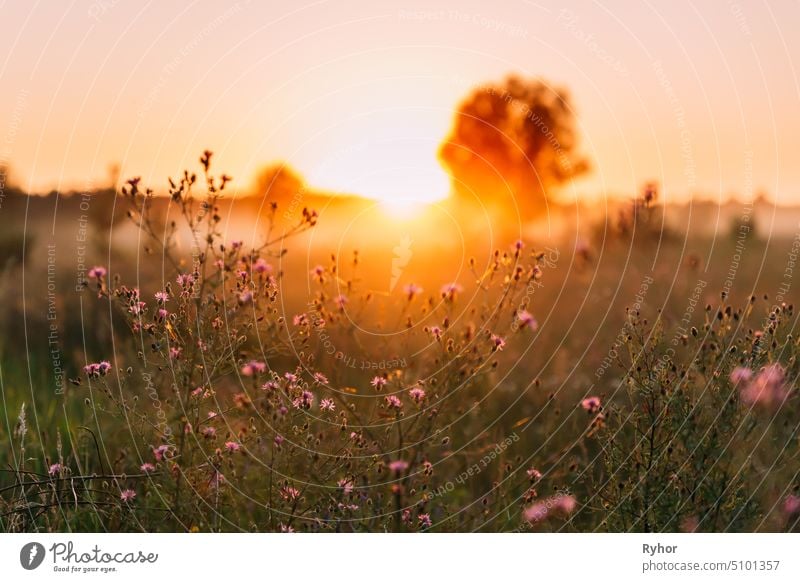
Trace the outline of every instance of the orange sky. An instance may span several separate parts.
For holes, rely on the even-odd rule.
[[[447,187],[434,153],[447,131],[454,107],[471,86],[514,72],[540,76],[572,90],[585,150],[596,167],[592,175],[569,187],[567,194],[633,192],[644,180],[657,179],[672,200],[697,192],[712,197],[767,191],[782,202],[800,202],[800,83],[794,67],[800,44],[794,29],[800,18],[798,2],[577,2],[566,12],[555,2],[404,2],[326,2],[127,2],[116,0],[33,4],[19,0],[0,4],[0,164],[11,165],[13,181],[37,192],[57,188],[82,188],[107,181],[109,164],[120,163],[123,175],[138,175],[159,186],[208,147],[216,151],[218,166],[245,186],[259,165],[284,158],[318,187],[379,196],[400,195],[430,199],[443,195]]]

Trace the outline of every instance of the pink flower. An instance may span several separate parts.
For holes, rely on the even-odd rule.
[[[170,449],[169,445],[164,444],[157,447],[153,447],[153,451],[154,457],[157,462],[160,462],[166,459],[167,454],[168,454]]]
[[[602,404],[600,398],[596,396],[593,396],[583,399],[581,403],[582,408],[586,410],[592,414],[598,412],[601,408]]]
[[[165,321],[168,316],[169,315],[167,310],[163,308],[159,308],[157,312],[157,316],[160,321]]]
[[[127,503],[128,502],[132,501],[136,496],[136,492],[130,489],[125,489],[127,490],[122,491],[120,497],[122,501]]]
[[[335,306],[336,305],[342,311],[348,302],[348,298],[345,295],[341,294],[334,299]]]
[[[401,401],[397,396],[393,395],[385,396],[385,400],[388,408],[393,409],[400,409],[403,405]]]
[[[194,276],[191,274],[185,273],[187,274],[179,274],[176,279],[176,281],[182,288],[187,289],[191,287],[194,283]]]
[[[789,495],[784,499],[783,506],[783,511],[786,516],[790,517],[800,513],[800,497],[793,495]]]
[[[752,372],[750,369],[743,367],[737,367],[731,372],[730,377],[730,381],[735,384],[738,384],[742,382],[748,382],[752,377]]]
[[[266,262],[263,258],[258,258],[253,264],[253,270],[258,273],[271,273],[273,269],[271,265]]]
[[[317,264],[310,272],[311,275],[316,278],[319,282],[323,282],[325,270],[323,266]]]
[[[542,475],[540,471],[534,468],[531,468],[527,470],[527,474],[529,478],[533,481],[541,479]]]
[[[409,391],[409,395],[414,402],[418,404],[423,401],[426,395],[425,391],[419,387],[415,387]]]
[[[436,340],[440,340],[442,336],[443,332],[441,328],[438,326],[434,326],[430,328],[430,333]]]
[[[241,374],[245,376],[252,376],[266,372],[268,366],[263,362],[252,360],[241,368]]]
[[[328,384],[328,379],[324,374],[317,372],[313,374],[313,378],[317,383],[324,384]]]
[[[277,382],[271,380],[266,382],[261,386],[262,391],[263,390],[269,392],[273,392],[277,390],[279,386]]]
[[[299,490],[293,487],[286,485],[288,486],[283,486],[280,490],[280,494],[283,499],[289,501],[293,501],[299,498],[300,494]]]
[[[320,409],[328,411],[334,411],[335,407],[333,400],[329,399],[325,398],[327,399],[323,399],[320,403]]]
[[[505,348],[506,343],[505,339],[497,335],[493,334],[492,333],[491,340],[494,345],[493,351],[501,351]]]
[[[785,382],[785,373],[781,365],[777,363],[773,363],[764,367],[756,376],[740,387],[740,397],[745,404],[756,405],[769,409],[775,409],[781,406],[790,393]]]
[[[88,272],[88,276],[95,279],[99,280],[106,276],[107,271],[104,267],[100,266],[93,266]]]
[[[182,352],[182,348],[171,347],[169,350],[169,358],[175,360],[180,358]]]
[[[235,453],[240,451],[241,447],[242,446],[238,443],[233,441],[227,441],[224,446],[229,453]]]
[[[110,371],[111,367],[110,363],[106,361],[102,361],[99,363],[91,363],[85,366],[84,367],[84,371],[88,376],[93,377],[104,376]]]
[[[239,294],[238,301],[241,305],[244,305],[252,301],[253,297],[252,291],[246,290]]]
[[[577,506],[577,502],[573,496],[569,495],[559,494],[535,503],[523,511],[523,515],[524,519],[531,523],[538,523],[556,514],[563,516],[567,516],[573,512]]]
[[[352,493],[354,489],[354,485],[352,479],[348,478],[342,478],[337,483],[338,487],[342,488],[344,494],[348,494]]]
[[[158,304],[162,305],[166,304],[169,300],[169,296],[166,292],[160,291],[159,291],[154,294],[154,296]]]
[[[426,528],[431,527],[432,523],[432,521],[429,514],[427,513],[423,513],[418,515],[418,520],[421,527],[425,527]]]
[[[454,301],[457,295],[463,291],[463,287],[457,283],[450,283],[443,286],[440,290],[441,295],[445,300],[450,302]]]
[[[207,426],[209,427],[204,427],[201,431],[201,433],[205,438],[210,439],[214,438],[216,435],[216,429],[215,427]]]
[[[378,391],[385,387],[387,383],[387,379],[381,376],[375,376],[369,383]]]
[[[144,473],[150,473],[154,471],[155,471],[155,467],[152,463],[146,462],[140,466],[140,470]]]
[[[309,409],[313,403],[314,397],[312,393],[304,389],[301,394],[301,395],[293,399],[292,403],[294,408],[301,409]]]
[[[409,465],[407,461],[401,460],[396,460],[389,463],[388,466],[389,470],[398,475],[408,469]]]
[[[64,467],[61,463],[55,463],[51,465],[50,465],[48,470],[48,474],[51,476],[58,476]]]
[[[294,326],[298,326],[307,324],[308,320],[307,315],[304,313],[300,313],[302,314],[298,314],[294,315],[292,321]]]
[[[521,329],[526,327],[534,331],[538,330],[538,323],[534,317],[526,310],[522,310],[517,314],[518,324]]]
[[[423,288],[413,283],[411,283],[404,286],[403,290],[407,297],[408,301],[415,299],[413,298],[423,292]]]
[[[283,436],[279,434],[276,434],[275,438],[274,436],[274,441],[275,445],[280,446],[284,441],[285,440]]]

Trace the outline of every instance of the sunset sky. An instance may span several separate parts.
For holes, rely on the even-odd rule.
[[[378,197],[395,195],[434,199],[447,193],[447,180],[436,160],[436,149],[448,131],[453,111],[470,87],[514,72],[543,78],[571,91],[580,126],[583,148],[593,162],[594,173],[567,188],[567,195],[631,194],[646,180],[659,180],[669,199],[678,200],[696,193],[714,199],[765,191],[783,203],[800,202],[800,83],[791,58],[800,55],[799,2],[579,2],[566,12],[555,2],[403,2],[305,2],[171,3],[98,0],[65,2],[0,2],[0,164],[11,166],[12,181],[35,192],[106,185],[109,165],[119,162],[123,176],[138,175],[158,187],[209,148],[217,152],[217,167],[234,176],[239,187],[248,185],[257,169],[270,161],[287,160],[314,186]]]

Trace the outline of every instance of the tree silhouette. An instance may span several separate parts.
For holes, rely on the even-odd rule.
[[[461,104],[455,116],[451,133],[440,148],[440,158],[450,172],[457,195],[477,200],[482,204],[513,209],[515,205],[525,218],[544,211],[549,192],[559,185],[587,171],[589,167],[587,161],[578,154],[573,110],[565,90],[553,87],[539,80],[509,76],[504,81],[476,88]]]

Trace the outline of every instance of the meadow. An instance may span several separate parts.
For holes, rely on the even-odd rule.
[[[535,532],[796,531],[800,517],[800,480],[798,476],[797,335],[793,277],[800,243],[792,228],[775,230],[776,208],[741,205],[726,214],[712,206],[718,225],[708,229],[708,215],[662,203],[652,186],[599,210],[588,205],[555,205],[545,218],[525,223],[459,214],[459,207],[441,204],[426,217],[396,217],[372,203],[345,203],[318,198],[236,200],[225,196],[229,177],[217,172],[209,151],[160,197],[134,177],[120,190],[65,197],[51,233],[46,200],[6,199],[3,212],[17,219],[1,238],[0,337],[0,524],[4,531]]]

